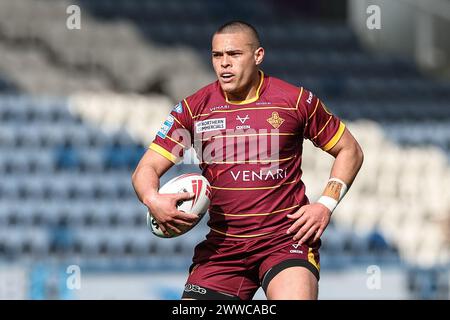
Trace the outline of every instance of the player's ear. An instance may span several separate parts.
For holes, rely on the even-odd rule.
[[[260,65],[263,61],[264,55],[264,48],[260,47],[255,50],[254,55],[256,65]]]

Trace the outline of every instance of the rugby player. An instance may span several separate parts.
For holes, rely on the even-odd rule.
[[[212,194],[208,224],[210,231],[205,240],[196,246],[182,299],[252,299],[258,288],[262,286],[268,299],[317,299],[320,266],[319,251],[321,244],[320,238],[329,223],[333,211],[353,182],[363,162],[363,153],[358,143],[340,119],[329,111],[321,100],[304,87],[293,85],[274,77],[264,74],[260,67],[265,54],[254,26],[241,21],[232,21],[220,27],[214,34],[212,40],[212,63],[218,80],[201,89],[176,105],[137,166],[132,178],[138,198],[148,207],[164,232],[170,229],[180,233],[179,226],[192,224],[197,216],[176,210],[176,201],[193,199],[190,193],[167,195],[158,194],[159,179],[169,168],[182,159],[185,150],[194,145],[203,174],[211,184]],[[305,186],[301,179],[302,145],[304,139],[309,139],[315,146],[335,157],[328,182],[324,180],[324,190],[321,197],[311,204],[305,194]]]

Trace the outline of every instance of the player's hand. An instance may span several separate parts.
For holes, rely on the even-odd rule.
[[[184,226],[189,227],[198,219],[197,215],[181,211],[177,209],[177,203],[180,201],[187,201],[192,199],[196,196],[194,193],[184,192],[186,193],[168,194],[162,194],[156,193],[150,196],[148,200],[144,202],[149,209],[164,234],[168,236],[170,234],[166,231],[170,229],[177,233],[181,233],[180,227]]]
[[[299,240],[299,244],[301,245],[305,243],[311,244],[318,240],[328,225],[330,220],[331,214],[330,209],[319,203],[302,206],[296,213],[287,216],[289,219],[296,220],[287,231],[288,234],[294,234],[293,240],[295,241]]]

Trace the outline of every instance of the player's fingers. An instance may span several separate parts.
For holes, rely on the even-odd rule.
[[[161,230],[165,236],[170,236],[169,232],[167,230],[165,225],[161,223],[158,223],[158,225]]]
[[[293,240],[296,241],[302,238],[308,231],[311,227],[312,225],[311,223],[307,223],[303,225],[298,232],[294,235]]]
[[[298,211],[293,214],[288,214],[287,217],[291,219],[297,219],[301,217],[304,213],[306,210],[306,209],[305,206],[301,207]]]
[[[316,231],[317,227],[313,226],[312,226],[300,240],[298,243],[301,245],[304,243],[313,236]]]
[[[194,222],[198,219],[198,215],[178,210],[177,213],[177,219],[179,219],[183,220],[187,222]]]
[[[297,232],[299,228],[301,228],[306,222],[307,221],[303,218],[301,218],[299,219],[293,223],[293,225],[287,230],[287,234],[289,234]]]
[[[174,194],[175,198],[177,201],[182,200],[190,200],[194,198],[195,197],[195,193],[189,192],[184,192],[182,193]]]
[[[315,242],[319,239],[320,239],[320,238],[323,233],[323,229],[321,228],[319,228],[316,233],[312,242],[314,243]]]
[[[293,223],[291,227],[287,230],[287,234],[290,234],[297,231],[304,223],[305,225],[306,220],[307,219],[303,216]]]
[[[170,229],[175,232],[179,234],[180,232],[181,234],[181,230],[176,227],[171,223],[166,223],[165,226],[169,229]]]
[[[292,219],[297,219],[301,217],[301,213],[297,212],[293,214],[288,214],[287,215],[286,214],[287,218]]]
[[[184,226],[188,227],[192,226],[193,223],[191,222],[187,222],[183,220],[179,219],[173,219],[173,222],[178,225],[180,226]]]

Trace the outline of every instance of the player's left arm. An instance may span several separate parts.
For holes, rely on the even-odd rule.
[[[294,241],[299,240],[299,244],[307,243],[312,243],[318,240],[328,225],[332,212],[353,182],[363,162],[363,152],[359,144],[347,128],[345,128],[344,132],[337,143],[327,152],[332,155],[335,159],[331,170],[330,179],[327,184],[322,195],[317,202],[312,204],[303,206],[295,213],[286,217],[295,221],[287,232],[294,235]]]

